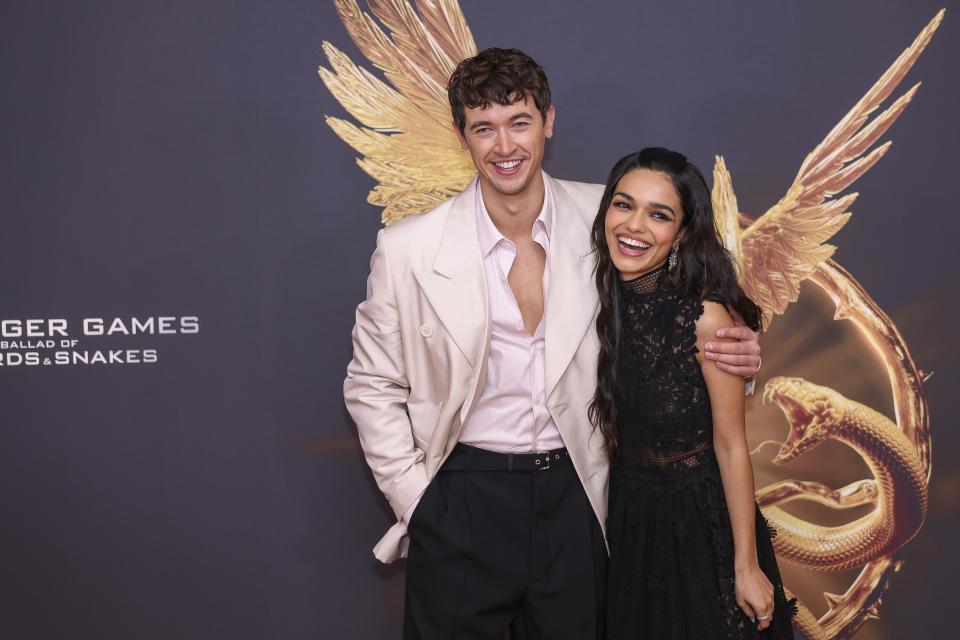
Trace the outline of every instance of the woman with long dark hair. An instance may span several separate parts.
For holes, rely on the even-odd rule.
[[[598,261],[596,278],[601,304],[597,322],[600,350],[597,388],[589,413],[612,455],[607,533],[611,552],[608,588],[608,639],[617,640],[792,638],[793,603],[786,601],[771,542],[771,533],[755,501],[753,477],[745,435],[744,379],[726,372],[701,356],[706,342],[714,339],[716,329],[733,325],[729,311],[736,312],[751,329],[760,330],[761,311],[740,289],[734,264],[716,231],[708,188],[700,171],[678,152],[651,147],[624,157],[612,169],[591,234]]]

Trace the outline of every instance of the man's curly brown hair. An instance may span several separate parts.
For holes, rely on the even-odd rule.
[[[465,129],[465,108],[488,108],[491,104],[510,105],[522,100],[529,94],[545,122],[547,112],[551,104],[551,93],[546,75],[542,67],[528,55],[516,49],[487,48],[473,57],[465,59],[458,64],[448,82],[448,95],[454,123],[462,134]]]

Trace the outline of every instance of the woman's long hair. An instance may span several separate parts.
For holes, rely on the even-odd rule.
[[[597,387],[589,409],[590,420],[601,432],[611,457],[615,457],[617,445],[616,378],[620,333],[620,274],[612,262],[605,232],[605,218],[615,190],[623,176],[633,169],[648,169],[662,173],[670,179],[678,194],[683,210],[676,265],[669,275],[669,282],[680,294],[718,301],[739,314],[747,326],[756,331],[761,328],[762,317],[760,308],[746,296],[739,284],[735,262],[723,245],[715,224],[709,189],[701,172],[680,153],[661,148],[647,148],[620,159],[611,170],[592,229],[592,245],[597,258],[595,278],[600,300],[600,308],[596,323],[600,346],[597,374]]]

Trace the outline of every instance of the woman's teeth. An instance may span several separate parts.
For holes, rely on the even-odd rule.
[[[621,236],[617,236],[620,243],[630,248],[641,250],[649,249],[651,245],[635,239],[627,237]]]

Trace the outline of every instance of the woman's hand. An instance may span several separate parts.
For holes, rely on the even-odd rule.
[[[774,602],[774,590],[770,581],[756,564],[746,570],[736,570],[735,581],[735,594],[737,603],[748,617],[756,622],[758,630],[765,630],[772,621]]]

